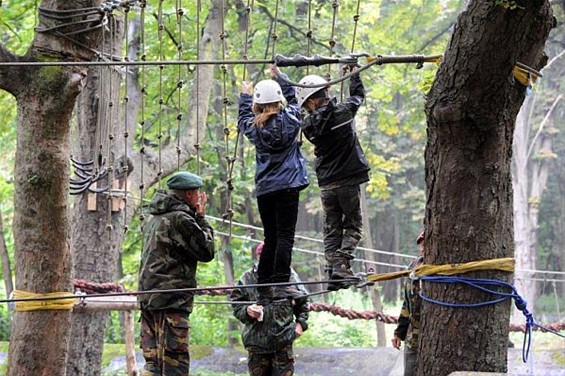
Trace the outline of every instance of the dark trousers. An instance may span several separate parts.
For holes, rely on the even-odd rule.
[[[360,203],[360,189],[359,185],[350,185],[321,191],[321,200],[325,215],[324,230],[324,249],[327,261],[331,262],[334,256],[342,256],[347,258],[351,258],[354,251],[362,236],[362,231],[363,227]]]
[[[250,352],[248,359],[248,368],[250,376],[290,376],[294,374],[294,358],[292,354],[292,349],[281,350],[275,353],[263,354],[259,354]]]
[[[185,312],[154,311],[142,310],[141,315],[141,346],[146,363],[141,374],[143,376],[184,376],[189,375],[190,358],[189,353],[188,339],[189,335],[189,314]]]
[[[293,245],[298,212],[299,194],[298,190],[282,190],[257,197],[258,207],[264,230],[264,244],[262,252],[259,259],[258,270],[258,283],[281,282],[288,282],[290,278],[290,271]]]
[[[417,365],[417,349],[413,349],[405,345],[404,350],[404,376],[414,376],[415,374],[416,369]]]

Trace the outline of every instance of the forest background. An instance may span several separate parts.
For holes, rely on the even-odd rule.
[[[103,230],[79,226],[87,221],[73,221],[73,251],[76,261],[81,250],[77,238],[94,242],[113,237],[107,232],[125,233],[111,281],[89,278],[76,267],[74,276],[98,282],[118,282],[128,290],[135,290],[141,243],[139,228],[143,213],[140,199],[148,199],[161,184],[159,172],[141,176],[138,160],[154,157],[144,168],[167,174],[179,168],[200,172],[210,199],[209,214],[218,234],[218,257],[210,264],[200,266],[198,280],[201,286],[229,284],[253,263],[250,250],[261,237],[261,226],[254,199],[254,150],[246,141],[236,142],[237,94],[242,79],[257,80],[266,78],[266,64],[211,66],[208,92],[196,84],[201,65],[129,67],[112,70],[93,68],[101,79],[120,105],[106,112],[114,140],[100,138],[107,165],[115,163],[124,154],[135,160],[133,179],[138,176],[142,183],[132,187],[126,210],[104,212]],[[179,15],[172,1],[161,9],[148,7],[144,26],[144,53],[147,60],[197,59],[207,52],[214,59],[266,59],[277,53],[290,56],[296,53],[344,56],[352,51],[384,55],[441,54],[465,1],[342,2],[335,13],[330,1],[291,1],[254,4],[248,23],[244,22],[246,1],[227,2],[221,23],[211,27],[216,2],[205,3],[197,12],[198,1],[186,2],[184,13]],[[373,171],[364,196],[365,236],[354,269],[361,271],[369,267],[380,273],[403,269],[417,252],[414,239],[422,227],[425,202],[424,163],[426,123],[422,105],[437,68],[433,63],[417,70],[415,64],[394,64],[374,67],[361,73],[367,89],[367,101],[358,117],[357,130]],[[517,273],[517,286],[526,295],[539,322],[560,321],[565,308],[565,253],[563,249],[565,233],[565,105],[563,100],[565,35],[563,27],[554,28],[547,43],[548,63],[524,104],[517,121],[514,148],[514,202],[516,254],[520,267],[528,272]],[[4,297],[12,290],[13,241],[11,227],[13,212],[13,177],[17,122],[15,100],[8,94],[0,91],[0,151],[0,218]],[[293,265],[304,280],[324,279],[321,234],[323,219],[312,161],[312,147],[305,141],[302,148],[310,163],[310,186],[302,195]],[[384,331],[374,331],[374,322],[348,321],[328,315],[312,313],[313,327],[300,341],[300,346],[372,346],[386,344]],[[191,343],[223,346],[238,342],[239,331],[226,305],[199,305],[192,316]],[[36,1],[4,1],[0,9],[0,39],[12,52],[23,54],[34,35]],[[399,279],[370,289],[339,292],[318,298],[349,308],[397,314],[401,295]],[[114,33],[126,37],[109,46],[121,57],[133,53],[139,59],[140,25],[132,11],[125,31]],[[86,111],[78,101],[72,136],[74,155],[84,159],[96,159],[96,153],[80,146],[87,141],[81,127]],[[340,75],[338,66],[315,68],[282,68],[295,81],[307,73]],[[111,314],[104,341],[119,343],[123,341],[118,314]],[[0,340],[9,340],[10,309],[0,305]],[[133,94],[136,85],[144,88],[135,105],[123,103]],[[563,25],[563,3],[553,5],[558,24]],[[211,52],[197,47],[207,35],[211,36]],[[202,133],[183,135],[193,124],[203,124]],[[123,136],[124,122],[136,128],[127,141]],[[179,163],[186,148],[196,150],[186,162]],[[339,97],[348,90],[337,84],[332,91]],[[233,225],[219,219],[233,211]],[[192,94],[199,91],[209,93],[205,99]],[[81,267],[87,269],[103,265],[93,262]],[[102,193],[98,201],[107,201]],[[76,203],[84,197],[77,194]]]

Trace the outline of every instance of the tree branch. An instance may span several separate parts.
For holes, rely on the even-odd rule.
[[[17,74],[18,68],[12,66],[6,65],[8,66],[0,66],[0,89],[4,90],[14,95],[15,95],[16,83],[16,78],[20,76]],[[8,51],[4,45],[0,42],[0,62],[16,62],[20,60],[17,56]]]

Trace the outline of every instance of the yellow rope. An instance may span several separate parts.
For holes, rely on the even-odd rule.
[[[536,82],[539,77],[533,70],[529,70],[517,65],[514,67],[512,72],[515,79],[519,81],[522,85],[527,87],[532,86]],[[423,62],[428,62],[432,63],[441,64],[442,56],[438,57],[433,57],[428,59],[424,59]]]
[[[64,298],[66,299],[33,300],[35,301],[18,301],[14,302],[14,309],[21,312],[25,311],[44,310],[72,310],[78,299]],[[14,299],[24,299],[70,297],[75,295],[69,292],[36,293],[18,290],[14,290]]]
[[[461,274],[474,271],[485,270],[498,270],[508,272],[514,272],[515,260],[512,258],[500,258],[498,259],[494,259],[475,261],[465,263],[451,264],[435,265],[423,264],[417,267],[414,272],[416,276],[439,275],[448,275]],[[412,270],[403,270],[405,271],[377,274],[369,274],[366,279],[369,283],[394,279],[412,274]]]

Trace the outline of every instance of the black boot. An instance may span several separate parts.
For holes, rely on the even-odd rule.
[[[258,297],[257,304],[260,305],[264,306],[270,303],[273,299],[274,298],[273,293],[273,288],[269,286],[259,286],[261,287],[257,287],[258,295]]]
[[[355,275],[351,269],[350,262],[350,258],[340,256],[336,256],[332,261],[332,269],[330,279],[335,281],[328,284],[328,290],[335,291],[341,289],[346,289],[352,286],[357,284],[359,279]]]
[[[273,295],[275,299],[295,299],[300,298],[304,296],[304,293],[299,290],[296,286],[290,285],[292,286],[277,286],[273,288]]]

